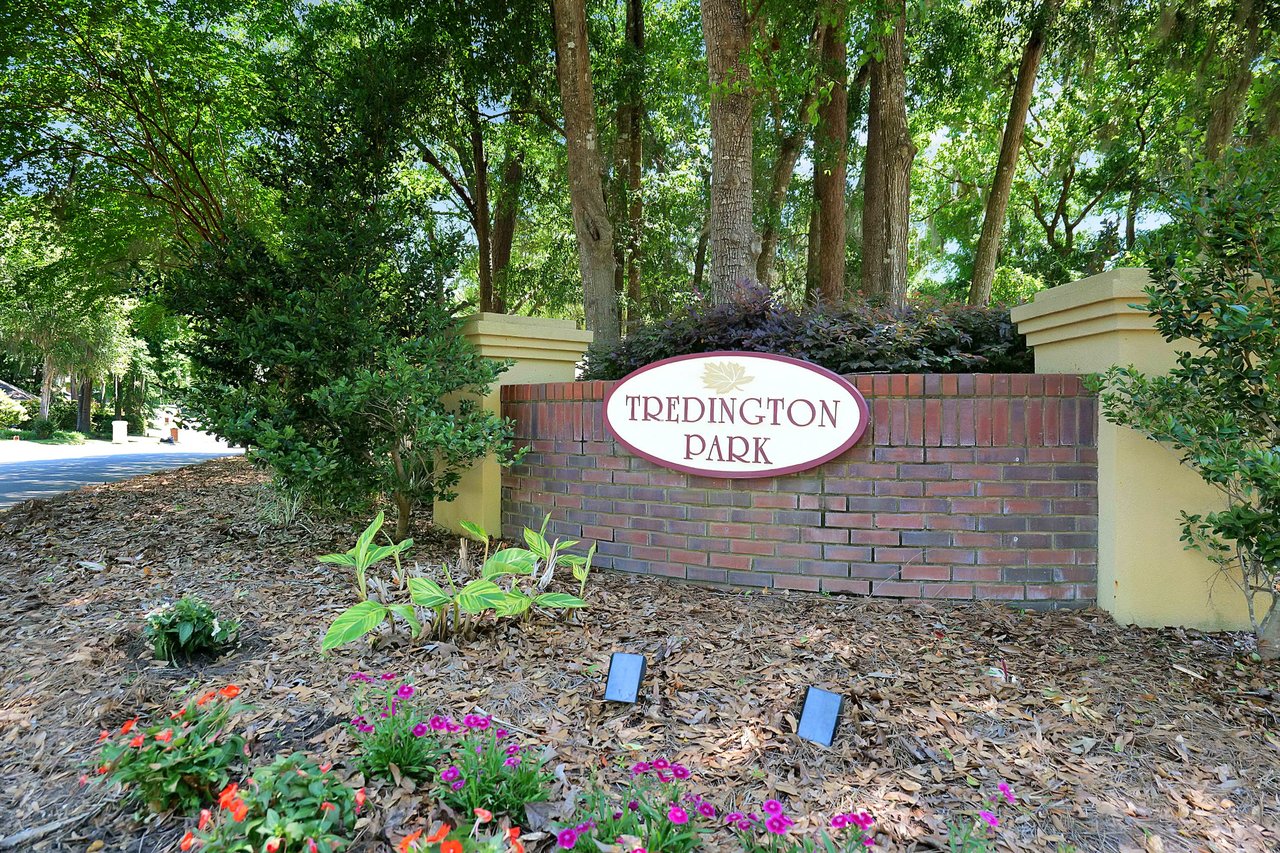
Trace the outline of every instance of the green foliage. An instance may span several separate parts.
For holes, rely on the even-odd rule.
[[[250,783],[223,790],[208,826],[192,835],[201,853],[260,853],[265,850],[305,851],[312,840],[320,851],[341,851],[349,844],[357,813],[355,793],[334,774],[301,753],[276,758],[271,764],[255,769]]]
[[[1280,171],[1275,150],[1254,156],[1242,153],[1229,157],[1223,166],[1202,169],[1199,183],[1179,198],[1180,215],[1164,242],[1165,258],[1152,268],[1146,308],[1163,338],[1178,346],[1176,365],[1164,376],[1146,376],[1132,367],[1117,366],[1092,380],[1106,418],[1171,446],[1185,463],[1224,496],[1226,508],[1206,514],[1182,512],[1182,540],[1227,570],[1243,591],[1265,654],[1280,655],[1280,622],[1275,595],[1280,566],[1280,293],[1276,291],[1280,257],[1280,229],[1273,213],[1280,204]],[[1267,608],[1261,624],[1254,604]]]
[[[234,620],[220,619],[213,609],[198,597],[185,596],[179,601],[167,603],[146,615],[143,637],[150,644],[157,659],[173,662],[179,662],[208,657],[216,657],[235,644],[240,624]]]
[[[445,738],[451,730],[456,736],[450,746],[451,761],[443,761],[436,792],[442,802],[458,814],[471,816],[475,809],[485,809],[496,815],[507,815],[517,822],[525,820],[525,805],[547,801],[553,776],[543,768],[546,758],[534,747],[521,745],[504,733],[502,738],[490,718],[468,714],[461,725],[445,720]]]
[[[31,432],[37,440],[47,440],[52,439],[59,430],[54,421],[48,418],[36,418],[31,423]]]
[[[21,404],[0,391],[0,429],[16,426],[26,419],[26,411]]]
[[[421,781],[427,780],[438,768],[438,759],[445,753],[418,707],[417,689],[409,680],[388,673],[377,678],[356,672],[351,678],[358,684],[355,702],[356,715],[351,721],[353,736],[359,751],[357,764],[366,776],[380,778],[398,785],[401,776]]]
[[[353,548],[342,554],[333,554],[323,555],[317,558],[322,563],[352,567],[355,571],[357,592],[361,602],[368,599],[367,571],[370,567],[390,557],[394,558],[398,570],[400,565],[398,556],[413,545],[413,540],[409,539],[385,545],[375,545],[374,541],[384,522],[384,514],[380,511],[375,518],[359,536]]]
[[[702,845],[707,830],[691,799],[686,799],[689,771],[682,767],[676,776],[667,760],[659,759],[660,771],[646,761],[635,765],[627,782],[618,786],[592,781],[581,814],[585,821],[567,830],[572,833],[569,849],[594,852],[600,843],[609,843],[620,837],[629,839],[628,849],[642,847],[647,850],[660,850],[672,853],[689,853]],[[671,820],[672,808],[680,808],[686,818],[678,822]],[[564,837],[565,829],[558,834]]]
[[[232,721],[243,708],[233,700],[239,689],[228,687],[191,700],[167,720],[141,725],[136,718],[128,722],[116,733],[102,732],[98,739],[102,745],[98,761],[98,773],[109,775],[112,781],[123,786],[131,798],[157,812],[174,809],[184,812],[194,811],[228,781],[230,769],[241,760],[245,740],[231,730]]]

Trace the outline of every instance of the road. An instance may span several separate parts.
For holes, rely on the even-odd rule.
[[[114,445],[107,442],[89,441],[82,445],[40,445],[29,442],[0,442],[0,510],[32,498],[46,498],[87,485],[118,481],[140,475],[202,462],[214,458],[242,454],[243,450],[229,448],[224,444],[206,436],[192,436],[176,446],[159,444],[155,438],[132,438],[128,444]]]

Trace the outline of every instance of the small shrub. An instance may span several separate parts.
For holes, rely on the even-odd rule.
[[[775,799],[767,799],[761,805],[762,814],[733,812],[724,817],[725,826],[735,835],[741,849],[750,853],[839,853],[869,849],[874,845],[873,837],[868,833],[875,820],[866,812],[835,815],[829,824],[830,830],[821,830],[813,834],[793,834],[794,821],[786,815],[783,804]]]
[[[665,320],[649,324],[629,334],[620,344],[590,348],[584,361],[582,379],[616,380],[639,368],[668,357],[721,350],[774,353],[807,360],[841,374],[884,371],[904,373],[1033,372],[1033,357],[1005,309],[916,303],[897,311],[861,304],[838,307],[790,307],[762,288],[752,287],[744,289],[729,303],[693,306]]]
[[[525,853],[525,846],[520,840],[520,827],[485,826],[492,822],[492,815],[484,810],[478,809],[476,814],[477,822],[469,832],[456,831],[449,824],[443,824],[427,836],[424,829],[417,830],[404,837],[396,847],[397,853],[427,853],[434,849],[442,853]]]
[[[31,421],[30,426],[30,430],[34,435],[37,440],[47,440],[53,438],[58,429],[53,421],[48,418],[36,418]]]
[[[708,830],[704,823],[716,820],[716,809],[697,795],[685,793],[685,786],[693,773],[683,765],[660,758],[650,762],[640,762],[632,766],[629,782],[620,792],[595,785],[588,794],[585,819],[577,825],[560,829],[556,835],[558,847],[565,850],[596,851],[599,845],[613,844],[618,839],[624,839],[623,849],[661,850],[665,853],[687,853],[698,848]]]
[[[157,812],[172,809],[191,812],[228,781],[230,767],[238,761],[244,748],[244,739],[230,730],[231,721],[242,708],[235,700],[240,688],[230,685],[192,700],[163,722],[140,726],[137,718],[127,722],[114,734],[105,730],[98,736],[101,746],[97,771],[124,787],[131,797]]]
[[[197,597],[187,596],[178,601],[163,605],[146,615],[144,637],[151,646],[157,659],[172,661],[187,661],[202,657],[215,657],[235,643],[239,626],[237,622],[230,620],[221,620],[211,608]]]
[[[18,403],[0,390],[0,429],[12,427],[17,425],[26,419],[26,410]]]
[[[386,779],[398,784],[399,780],[390,768],[395,767],[399,775],[422,781],[433,775],[444,748],[434,736],[426,720],[417,710],[415,700],[416,689],[410,682],[390,672],[375,677],[357,671],[350,678],[357,683],[356,716],[350,721],[359,750],[358,766],[368,776]]]
[[[203,853],[292,853],[296,851],[331,853],[345,849],[349,841],[347,834],[353,827],[364,797],[363,790],[354,791],[329,770],[329,765],[319,766],[304,755],[297,753],[279,757],[270,764],[256,769],[247,785],[229,784],[218,795],[216,807],[202,811],[196,830],[185,835],[179,846],[184,851],[197,847]]]
[[[999,793],[987,797],[987,807],[972,813],[968,820],[961,822],[950,821],[947,825],[948,853],[986,853],[995,849],[994,832],[1000,825],[1000,820],[996,813],[1003,805],[1016,806],[1017,799],[1009,785],[1003,782],[998,785]]]
[[[442,767],[439,776],[438,797],[458,814],[471,815],[477,809],[517,819],[524,817],[526,805],[547,800],[552,776],[543,769],[544,759],[529,747],[521,745],[504,729],[492,727],[492,718],[476,715],[466,715],[461,724],[448,717],[434,716],[428,723],[429,729],[447,740],[450,734],[455,736],[450,748],[451,760]]]

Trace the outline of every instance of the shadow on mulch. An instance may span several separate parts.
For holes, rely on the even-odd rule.
[[[1024,613],[990,604],[945,605],[768,592],[750,595],[614,574],[593,575],[582,621],[497,625],[459,643],[357,643],[321,658],[318,643],[330,620],[353,601],[350,577],[315,562],[315,555],[349,547],[357,525],[312,521],[306,529],[265,529],[254,512],[262,476],[241,460],[222,460],[100,487],[0,514],[0,834],[70,821],[24,848],[37,851],[151,851],[172,851],[186,824],[175,816],[136,824],[108,787],[78,782],[99,731],[136,715],[168,714],[189,682],[202,690],[237,682],[252,709],[244,720],[256,761],[297,749],[350,764],[351,670],[392,671],[412,675],[429,710],[492,713],[528,742],[547,745],[559,770],[550,813],[564,812],[596,774],[612,780],[616,764],[661,755],[693,766],[698,789],[722,806],[776,795],[797,815],[866,809],[877,815],[878,850],[939,850],[946,821],[972,815],[1004,780],[1019,793],[1019,806],[1004,810],[999,849],[1040,851],[1071,843],[1083,851],[1265,851],[1280,848],[1280,696],[1280,668],[1250,662],[1237,635],[1126,628],[1095,611]],[[155,664],[137,634],[143,615],[157,603],[191,592],[250,627],[241,647],[214,662],[178,668]],[[431,817],[432,798],[406,786],[374,785],[352,850],[384,852]],[[810,683],[846,695],[846,716],[833,749],[818,748],[793,736],[799,700]],[[643,652],[650,666],[636,707],[607,705],[600,700],[612,651]],[[416,530],[414,557],[424,563],[452,553],[457,543],[437,530]]]

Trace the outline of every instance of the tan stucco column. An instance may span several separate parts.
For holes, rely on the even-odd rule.
[[[1223,509],[1226,501],[1191,469],[1181,465],[1175,452],[1130,429],[1116,426],[1100,416],[1098,431],[1098,496],[1099,510],[1098,603],[1120,622],[1149,626],[1185,626],[1209,630],[1248,629],[1247,611],[1241,590],[1200,553],[1186,550],[1180,540],[1180,510],[1203,513]],[[1013,309],[1012,317],[1033,348],[1037,373],[1094,373],[1116,365],[1131,365],[1148,374],[1166,373],[1175,363],[1175,347],[1161,338],[1147,312],[1129,306],[1146,302],[1147,271],[1121,268],[1041,292],[1032,302]]]
[[[483,400],[483,407],[494,412],[500,411],[500,385],[574,381],[577,364],[593,337],[591,332],[579,330],[573,321],[481,313],[466,319],[461,332],[483,357],[498,360],[510,360],[515,363],[498,377],[498,383]],[[479,524],[492,534],[497,534],[501,526],[501,467],[491,455],[466,471],[458,487],[458,499],[448,503],[436,502],[434,506],[434,523],[460,533],[459,522],[464,520]]]

